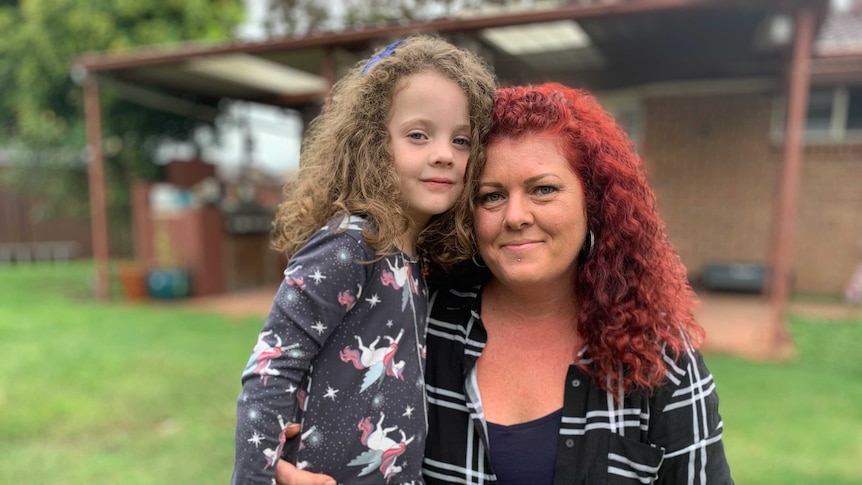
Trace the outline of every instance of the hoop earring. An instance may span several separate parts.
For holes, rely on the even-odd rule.
[[[584,241],[583,245],[580,251],[581,258],[586,259],[589,257],[592,252],[595,245],[595,237],[593,231],[589,230],[587,234]]]
[[[475,266],[479,267],[480,268],[485,268],[488,266],[483,262],[485,261],[477,261],[476,257],[477,253],[471,257],[471,259]]]

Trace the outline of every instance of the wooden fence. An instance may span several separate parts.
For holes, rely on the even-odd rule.
[[[27,263],[37,261],[62,261],[78,258],[92,257],[89,221],[85,220],[77,220],[69,218],[47,219],[39,217],[35,197],[22,194],[7,186],[0,185],[0,265],[12,263]]]

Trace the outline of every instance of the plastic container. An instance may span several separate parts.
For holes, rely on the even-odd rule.
[[[157,299],[174,299],[186,297],[190,295],[191,285],[191,272],[185,269],[173,268],[162,268],[150,270],[147,276],[147,285],[150,296]]]

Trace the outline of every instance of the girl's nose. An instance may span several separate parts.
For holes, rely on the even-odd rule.
[[[450,166],[454,164],[454,149],[448,141],[440,141],[435,143],[435,148],[432,154],[432,163],[435,165],[439,165]]]

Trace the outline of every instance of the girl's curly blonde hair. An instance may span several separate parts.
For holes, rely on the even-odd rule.
[[[297,180],[284,186],[285,199],[279,206],[274,223],[273,246],[290,258],[311,235],[338,214],[362,215],[370,224],[365,230],[366,240],[382,255],[396,252],[395,241],[411,228],[411,222],[404,211],[387,128],[392,99],[399,82],[406,77],[421,72],[436,72],[458,84],[468,98],[471,135],[470,155],[465,176],[466,188],[475,177],[473,168],[484,155],[484,141],[490,127],[496,81],[490,67],[475,54],[430,35],[414,35],[366,60],[359,62],[332,87],[325,111],[312,121],[302,143],[301,165]],[[470,218],[464,200],[470,197],[466,189],[456,208],[435,217],[420,235],[419,246],[422,254],[445,267],[464,257],[460,248],[470,248],[472,226],[463,223]]]

